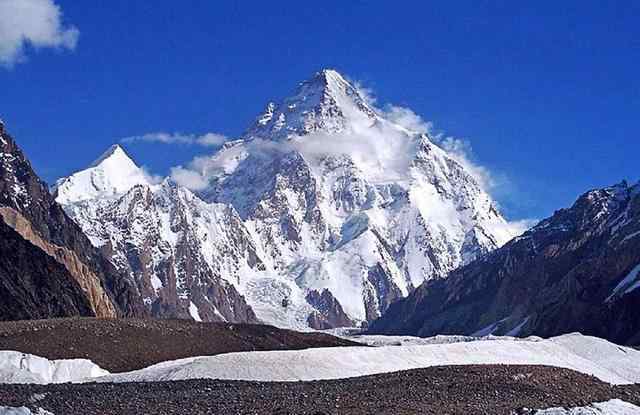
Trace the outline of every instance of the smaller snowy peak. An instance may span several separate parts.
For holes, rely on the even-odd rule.
[[[129,164],[135,164],[133,161],[119,144],[115,144],[110,147],[97,159],[88,167],[96,167],[106,162],[123,162]]]
[[[352,122],[360,120],[371,122],[376,118],[376,113],[356,87],[349,82],[339,73],[332,69],[325,69],[315,73],[310,79],[300,83],[293,94],[279,103],[270,102],[262,114],[258,116],[254,124],[245,134],[245,138],[277,139],[285,139],[292,136],[308,134],[317,131],[323,131],[331,133],[343,131]]]
[[[86,169],[75,173],[68,177],[58,180],[54,189],[56,200],[63,205],[104,197],[110,198],[122,195],[136,185],[149,185],[150,181],[147,174],[133,161],[120,145],[113,145]]]

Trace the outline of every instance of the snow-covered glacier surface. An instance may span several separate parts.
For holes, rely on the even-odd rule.
[[[37,383],[41,384],[71,382],[145,382],[208,378],[215,379],[269,381],[304,381],[347,378],[443,365],[509,364],[514,365],[544,365],[570,369],[593,376],[612,384],[640,383],[640,351],[620,346],[601,339],[577,334],[570,334],[544,340],[539,338],[516,339],[508,337],[491,337],[475,339],[442,336],[431,339],[431,343],[407,346],[353,347],[322,348],[293,351],[261,351],[230,353],[213,356],[195,357],[159,363],[137,371],[110,374],[90,361],[81,359],[54,360],[12,351],[0,351],[0,383]]]
[[[614,399],[609,401],[596,403],[584,407],[564,408],[552,408],[536,411],[534,415],[636,415],[640,414],[640,407],[618,399]]]
[[[175,169],[171,178],[158,186],[118,147],[114,147],[89,168],[57,182],[56,197],[94,242],[110,255],[115,265],[130,274],[152,312],[172,310],[166,303],[175,303],[175,313],[182,317],[197,315],[204,320],[221,319],[241,321],[248,313],[234,313],[239,304],[224,305],[211,292],[225,283],[241,294],[260,320],[285,327],[321,329],[355,325],[378,318],[391,302],[406,295],[425,280],[445,277],[448,272],[504,244],[515,235],[513,227],[500,215],[473,168],[455,154],[444,150],[424,130],[411,128],[393,113],[375,108],[358,89],[333,70],[323,70],[299,86],[291,97],[269,105],[240,139],[228,142],[215,154],[198,158],[189,165]],[[195,256],[202,259],[194,262],[184,259]]]
[[[89,360],[83,359],[51,360],[41,357],[29,354],[13,351],[0,351],[0,383],[33,383],[40,384],[74,382],[83,379],[107,375],[109,372],[101,368]]]
[[[544,340],[536,338],[516,341],[512,338],[495,338],[491,340],[467,341],[414,346],[349,347],[311,349],[298,351],[242,352],[207,357],[198,357],[160,363],[141,370],[125,373],[108,375],[97,380],[103,382],[123,382],[173,380],[201,378],[266,381],[304,381],[346,378],[442,365],[504,364],[519,365],[544,365],[570,369],[594,376],[605,382],[613,384],[627,384],[640,382],[640,351],[615,345],[599,338],[572,334]]]
[[[37,408],[34,412],[26,407],[12,407],[0,406],[0,415],[54,415],[54,414],[41,408]]]

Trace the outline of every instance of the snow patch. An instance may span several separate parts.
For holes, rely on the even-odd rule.
[[[38,408],[34,413],[29,408],[25,407],[12,407],[0,406],[0,415],[54,415],[54,414],[42,408]]]
[[[640,407],[618,399],[614,399],[609,401],[598,403],[594,403],[586,407],[562,408],[558,407],[535,411],[535,415],[636,415],[640,414]]]
[[[194,320],[198,322],[202,322],[202,320],[199,314],[198,307],[191,301],[189,305],[189,312],[191,316]]]
[[[605,302],[610,302],[615,296],[621,296],[630,292],[634,290],[640,286],[640,281],[636,281],[640,273],[640,264],[639,264],[631,270],[628,275],[619,282],[613,290],[611,294],[606,298]],[[620,295],[620,291],[622,294]]]
[[[0,383],[34,383],[39,384],[72,382],[82,379],[107,375],[109,372],[101,368],[89,360],[84,359],[50,360],[37,356],[14,351],[0,351]]]

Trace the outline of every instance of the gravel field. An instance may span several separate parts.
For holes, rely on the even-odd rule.
[[[283,383],[201,380],[147,383],[111,384],[63,384],[42,386],[34,385],[0,385],[0,405],[42,407],[57,415],[84,414],[313,414],[491,414],[529,413],[525,408],[572,407],[619,398],[631,403],[640,404],[640,385],[616,387],[570,370],[539,366],[449,366],[415,370],[343,380]]]

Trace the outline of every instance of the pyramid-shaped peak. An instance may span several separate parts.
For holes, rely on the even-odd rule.
[[[55,187],[56,200],[62,204],[77,202],[100,197],[115,197],[123,194],[136,185],[149,185],[150,181],[146,173],[140,168],[135,163],[120,145],[114,144],[86,169],[77,172],[68,177],[59,179]]]
[[[135,163],[132,159],[126,152],[119,144],[114,144],[107,149],[101,156],[92,163],[91,163],[90,167],[96,167],[108,161],[111,162],[120,162],[128,164],[133,164],[135,167]]]
[[[322,69],[314,74],[311,78],[301,83],[298,90],[295,95],[288,99],[294,99],[302,93],[307,95],[311,92],[318,92],[328,96],[336,97],[345,94],[362,99],[356,87],[349,82],[344,76],[334,69]]]
[[[341,74],[337,70],[328,68],[327,69],[323,69],[315,73],[312,79],[319,80],[326,84],[333,83],[339,83],[343,84],[350,85],[349,81]]]
[[[376,117],[376,113],[356,87],[337,71],[333,69],[322,69],[307,80],[300,83],[292,95],[278,103],[270,103],[262,114],[257,117],[254,124],[245,134],[245,138],[284,139],[297,135],[303,135],[319,130],[331,133],[343,131],[353,120],[372,120]]]

